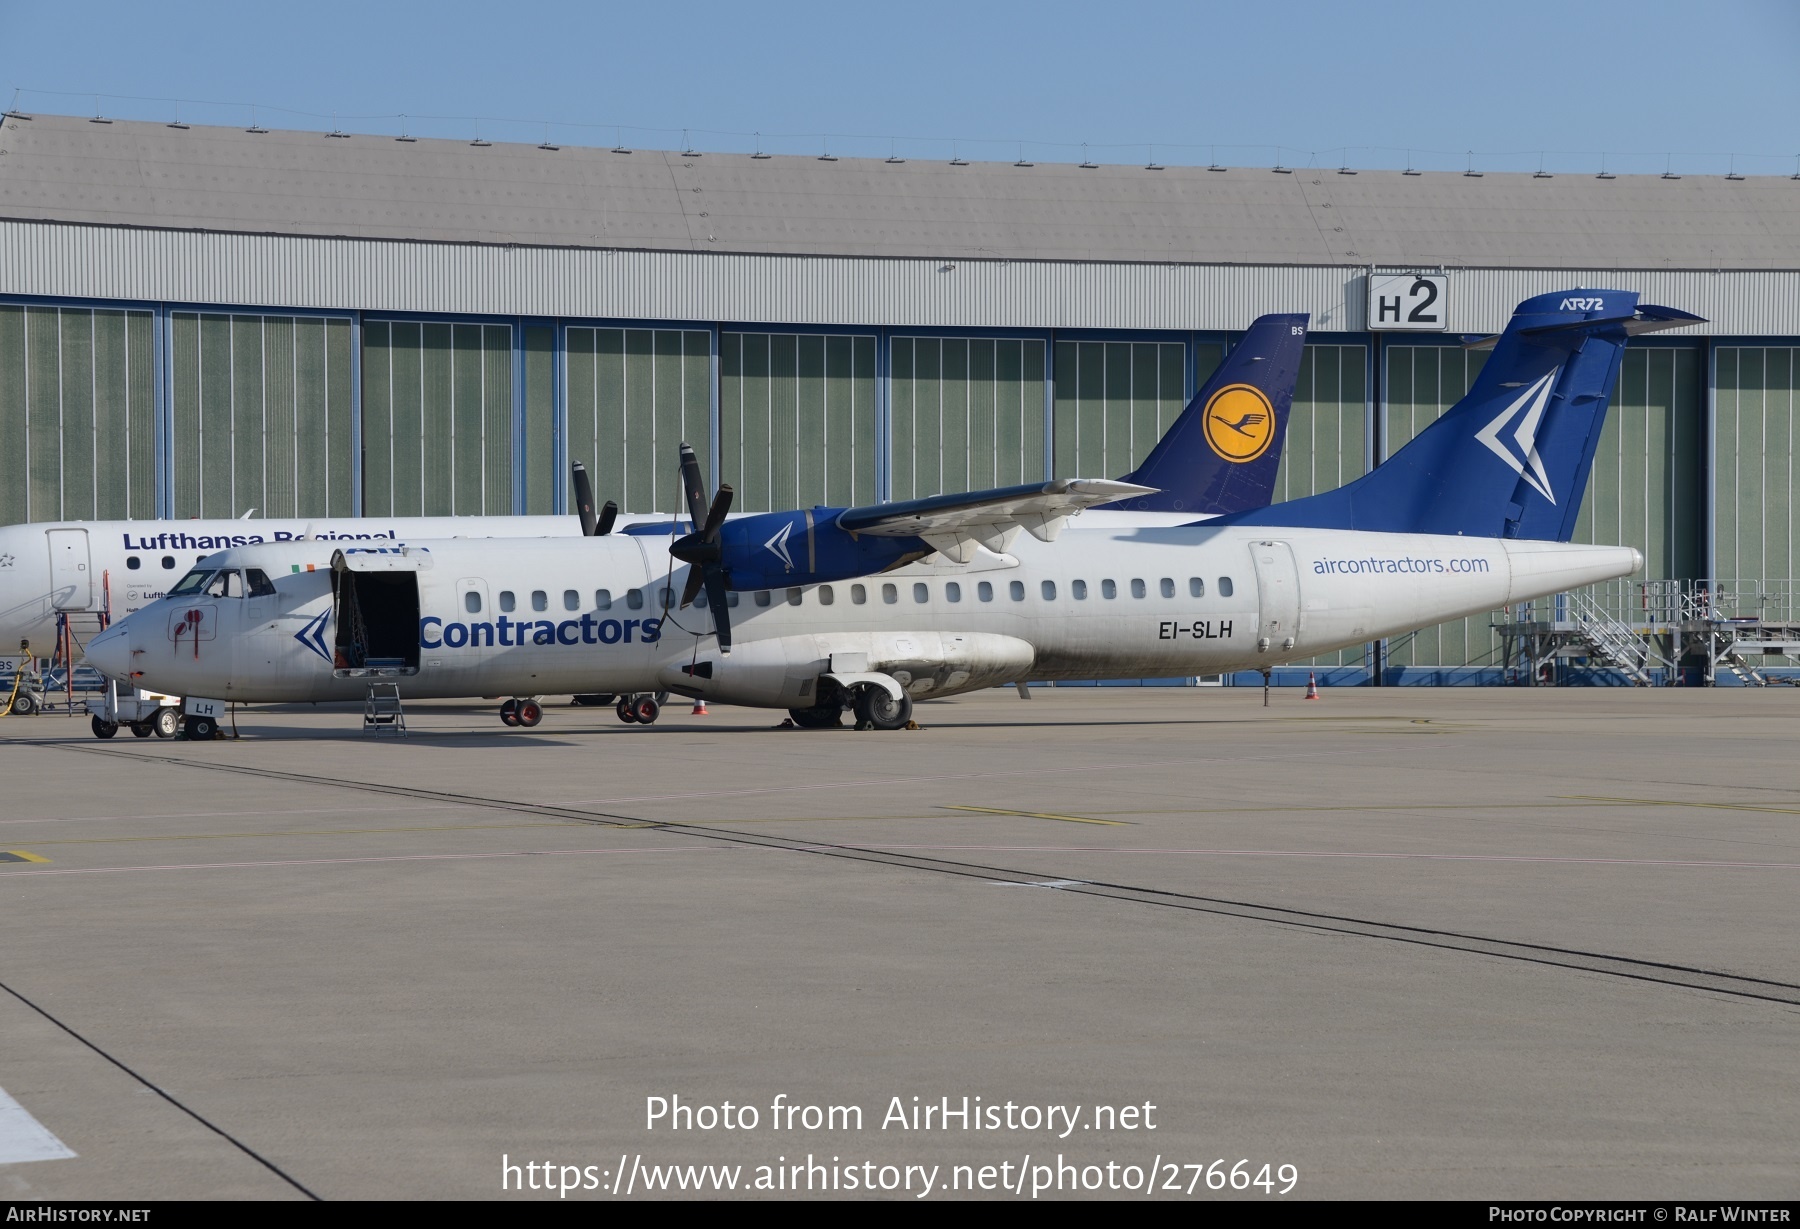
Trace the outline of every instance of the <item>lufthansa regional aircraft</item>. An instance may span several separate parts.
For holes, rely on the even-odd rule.
[[[160,598],[192,566],[217,550],[305,540],[363,545],[457,538],[569,538],[584,533],[583,524],[571,516],[465,517],[63,522],[23,524],[0,528],[0,648],[9,651],[23,640],[41,648],[52,644],[58,612],[109,612],[119,618]],[[1128,481],[1158,488],[1162,493],[1093,514],[1096,521],[1125,525],[1180,524],[1196,518],[1264,506],[1270,501],[1307,329],[1305,314],[1279,314],[1257,319]],[[622,526],[668,520],[661,516],[617,517]],[[617,512],[598,517],[609,531]]]
[[[1325,494],[1185,525],[1060,529],[1075,504],[1112,494],[1109,483],[1065,483],[869,507],[766,514],[726,522],[729,487],[707,509],[693,465],[685,473],[692,532],[669,544],[642,534],[531,542],[423,541],[372,547],[303,543],[220,552],[190,573],[172,594],[93,640],[88,659],[109,675],[166,691],[247,701],[356,699],[376,680],[396,681],[410,698],[664,689],[720,702],[788,709],[803,726],[834,726],[848,706],[864,727],[902,728],[917,696],[943,696],[1022,679],[1072,680],[1256,670],[1637,571],[1643,560],[1635,549],[1569,543],[1627,338],[1701,322],[1689,313],[1642,305],[1634,292],[1582,290],[1538,296],[1520,305],[1469,395],[1373,473]],[[510,723],[535,724],[542,710],[529,698],[502,707]]]

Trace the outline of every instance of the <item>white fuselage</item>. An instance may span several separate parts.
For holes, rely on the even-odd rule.
[[[409,697],[485,697],[666,689],[728,703],[807,708],[821,676],[834,671],[882,672],[919,697],[943,695],[1014,681],[1178,676],[1271,666],[1634,572],[1642,559],[1632,548],[1309,529],[1192,526],[1068,529],[1051,545],[1021,538],[1008,556],[984,555],[968,567],[929,561],[861,580],[735,595],[732,653],[720,655],[707,609],[664,610],[662,591],[681,592],[687,574],[658,538],[416,541],[385,549],[317,541],[233,550],[208,559],[208,568],[260,568],[276,585],[267,597],[174,596],[140,611],[89,645],[89,660],[111,675],[157,691],[254,702],[361,699],[375,675],[342,653],[344,610],[334,606],[332,557],[342,544],[351,567],[381,569],[384,585],[416,585],[417,606],[368,604],[359,616],[388,641],[381,665]]]
[[[566,516],[396,517],[236,520],[37,522],[0,527],[0,653],[10,653],[27,640],[38,656],[50,655],[58,612],[106,614],[115,621],[155,601],[200,560],[221,549],[288,542],[310,535],[321,543],[391,542],[464,538],[556,538],[580,536],[579,518]],[[1192,522],[1194,518],[1177,513],[1131,513],[1091,509],[1087,524],[1157,526]],[[667,514],[629,514],[618,517],[618,526],[669,521]]]

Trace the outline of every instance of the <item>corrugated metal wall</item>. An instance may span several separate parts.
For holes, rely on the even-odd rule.
[[[1186,404],[1186,347],[1170,342],[1059,341],[1055,347],[1054,470],[1057,477],[1113,478],[1133,470],[1143,459]]]
[[[362,384],[363,514],[396,516],[509,514],[515,511],[513,462],[514,430],[512,329],[505,325],[370,321],[363,326]]]
[[[1723,581],[1790,581],[1800,576],[1800,506],[1794,498],[1797,441],[1795,419],[1800,410],[1800,347],[1769,346],[1765,347],[1722,347],[1716,352],[1714,458],[1715,519],[1713,539],[1714,575]]]
[[[892,339],[890,401],[891,495],[896,500],[1044,480],[1045,475],[1045,344],[1042,340],[897,337]]]
[[[961,260],[948,269],[939,260],[543,248],[231,234],[0,221],[0,293],[287,308],[682,321],[715,320],[919,329],[1002,328],[1229,330],[1265,312],[1309,311],[1314,328],[1357,333],[1365,328],[1364,268],[1353,266],[1274,266]],[[1711,321],[1696,333],[1780,337],[1800,336],[1800,275],[1786,271],[1549,269],[1507,270],[1457,269],[1450,289],[1449,326],[1453,332],[1498,332],[1517,303],[1530,295],[1581,286],[1639,290],[1648,300],[1696,312]]]
[[[176,517],[265,516],[349,515],[355,512],[352,500],[351,337],[350,319],[181,312],[170,313],[170,362],[172,507]]]
[[[873,336],[727,332],[720,337],[720,480],[734,485],[734,511],[747,512],[873,502],[876,489],[875,376],[876,340]]]
[[[677,470],[678,444],[689,442],[709,479],[714,473],[710,429],[711,371],[710,333],[691,330],[568,328],[566,335],[568,381],[568,456],[588,466],[598,503],[613,500],[626,513],[685,512]]]
[[[118,518],[154,515],[156,490],[154,319],[152,312],[0,304],[0,525],[30,520]]]

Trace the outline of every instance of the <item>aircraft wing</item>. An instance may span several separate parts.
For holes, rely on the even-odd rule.
[[[1003,554],[1021,528],[1045,543],[1055,539],[1069,519],[1084,509],[1125,498],[1155,493],[1155,489],[1117,480],[1061,479],[1048,482],[845,509],[836,520],[838,527],[853,534],[893,537],[919,537],[959,564],[972,561],[977,544]]]

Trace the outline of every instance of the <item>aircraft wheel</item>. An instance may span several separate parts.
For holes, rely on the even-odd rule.
[[[154,732],[152,722],[138,721],[129,724],[129,728],[134,737],[141,738],[150,737]]]
[[[164,707],[159,709],[151,721],[152,729],[157,737],[165,739],[174,738],[179,729],[180,719],[178,710],[171,707]]]
[[[187,738],[191,741],[205,741],[213,739],[218,729],[216,721],[212,718],[205,716],[191,716],[186,718],[185,727]]]
[[[516,721],[518,725],[529,728],[537,726],[543,718],[543,711],[542,706],[538,701],[531,699],[524,699],[517,702],[516,713]]]
[[[854,703],[858,729],[896,730],[906,727],[912,716],[913,704],[910,696],[903,695],[897,701],[883,689],[873,686],[859,687]]]
[[[808,729],[825,729],[841,727],[843,711],[840,703],[831,705],[789,709],[789,713],[796,725]]]
[[[37,703],[29,693],[21,691],[12,699],[10,711],[15,715],[26,716],[32,715],[37,709]]]
[[[107,721],[97,715],[93,715],[90,722],[93,733],[98,738],[104,740],[113,738],[118,731],[119,727],[117,723]]]
[[[648,725],[654,723],[660,714],[660,706],[653,696],[644,696],[637,700],[633,707],[633,717],[639,723]]]
[[[634,709],[634,705],[630,697],[621,697],[616,704],[615,709],[617,715],[621,721],[630,724],[638,722]]]
[[[507,699],[500,705],[499,715],[504,725],[511,727],[519,724],[518,713],[518,701],[514,699]]]

